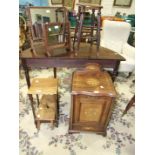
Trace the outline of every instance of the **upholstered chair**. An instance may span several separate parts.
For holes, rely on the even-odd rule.
[[[130,34],[131,26],[129,23],[125,22],[116,21],[104,20],[103,26],[103,30],[101,32],[101,39],[100,46],[111,49],[112,50],[119,53],[121,55],[126,59],[126,61],[122,61],[120,64],[118,71],[119,72],[126,72],[131,74],[134,70],[135,66],[135,48],[128,44],[127,41]]]

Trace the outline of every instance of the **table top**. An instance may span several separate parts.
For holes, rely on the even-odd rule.
[[[99,48],[98,54],[97,55],[97,50],[96,45],[93,45],[91,48],[90,44],[84,43],[82,43],[81,42],[79,51],[77,51],[77,55],[75,55],[76,51],[72,52],[66,52],[66,50],[64,49],[57,49],[53,50],[53,56],[49,57],[48,58],[45,54],[45,49],[42,45],[38,45],[36,46],[36,50],[37,56],[34,56],[31,51],[31,49],[27,49],[27,50],[21,52],[20,54],[20,58],[24,59],[31,58],[39,58],[56,59],[63,60],[68,59],[72,60],[77,59],[93,59],[97,60],[95,59],[114,60],[125,61],[125,58],[118,53],[106,48],[102,47]]]

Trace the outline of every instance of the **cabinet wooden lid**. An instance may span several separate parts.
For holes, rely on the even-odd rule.
[[[81,71],[75,71],[73,75],[72,84],[72,94],[81,94],[95,96],[107,96],[114,97],[116,96],[116,92],[112,81],[110,75],[105,71],[99,71],[98,68],[96,69],[93,68],[91,64],[90,70],[88,66],[83,70]],[[96,68],[96,65],[95,66]],[[91,69],[92,68],[94,69]]]

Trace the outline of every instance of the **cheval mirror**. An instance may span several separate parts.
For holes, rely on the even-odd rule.
[[[53,56],[61,54],[67,51],[71,51],[70,36],[70,27],[68,19],[68,12],[66,8],[64,7],[28,7],[27,10],[27,14],[29,18],[30,41],[31,45],[32,53],[36,56],[37,56],[39,52],[43,52],[47,56]],[[58,49],[64,49],[59,51]]]

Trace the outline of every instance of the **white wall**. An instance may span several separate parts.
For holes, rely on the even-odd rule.
[[[113,6],[113,4],[114,0],[102,0],[102,3],[101,3],[103,7],[102,14],[103,15],[107,16],[110,15],[115,15],[117,11],[118,12],[121,12],[121,14],[126,13],[127,15],[130,14],[135,14],[135,0],[132,0],[132,2],[131,7],[127,8],[123,7]]]
[[[102,0],[101,4],[103,7],[102,11],[102,15],[107,16],[113,16],[117,13],[115,12],[121,12],[121,14],[126,13],[127,15],[130,14],[135,14],[135,0],[132,0],[132,2],[131,7],[127,8],[115,6],[114,8],[113,4],[114,0]],[[77,4],[79,0],[76,0],[75,5],[75,10],[77,10],[77,7],[76,2]],[[47,0],[49,1],[49,6],[51,6],[51,0]]]

